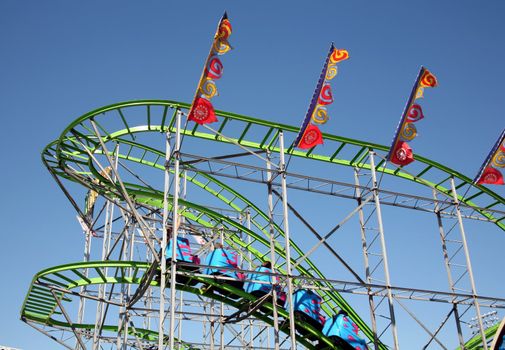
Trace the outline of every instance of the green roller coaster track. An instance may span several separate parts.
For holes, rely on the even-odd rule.
[[[71,324],[54,319],[53,316],[60,314],[57,310],[58,302],[64,301],[70,302],[64,291],[70,292],[74,289],[85,286],[101,284],[140,284],[144,273],[149,269],[150,264],[145,262],[123,261],[95,261],[61,265],[43,270],[35,275],[22,307],[22,318],[52,326],[56,326],[90,330],[94,329],[94,324]],[[252,301],[256,298],[241,290],[225,284],[220,283],[214,279],[202,277],[192,277],[198,282],[221,289],[235,297],[226,297],[209,291],[205,288],[200,289],[178,283],[176,289],[222,302],[239,309],[245,300]],[[310,325],[297,320],[296,325],[318,339],[329,348],[335,348],[331,341]],[[129,331],[140,339],[151,341],[157,341],[158,332],[146,329],[135,328]],[[268,309],[267,313],[259,312],[254,312],[255,317],[273,326],[273,319],[269,316],[273,311],[272,303],[265,303],[262,309]],[[310,349],[316,349],[313,345],[303,337],[297,335],[297,341]],[[118,326],[106,325],[102,329],[112,332],[119,332]],[[279,308],[279,316],[287,318],[289,314],[284,310]],[[52,293],[49,284],[61,288],[56,293]],[[289,328],[287,324],[279,330],[289,335]],[[132,275],[128,276],[124,271],[128,269],[132,270]],[[158,282],[150,281],[151,286],[159,286]],[[88,270],[88,277],[82,273],[83,268]],[[117,270],[122,272],[119,276]]]
[[[122,145],[121,152],[117,156],[122,159],[163,171],[165,152],[137,142],[137,135],[150,132],[161,133],[174,130],[176,110],[187,110],[188,104],[171,101],[144,100],[120,103],[97,109],[82,116],[68,126],[57,140],[46,147],[42,154],[43,161],[52,174],[84,185],[110,198],[122,197],[117,184],[110,182],[101,175],[89,154],[103,155],[97,136],[90,125],[91,120],[98,126],[104,142],[112,142]],[[422,169],[415,174],[410,174],[401,168],[389,168],[387,162],[381,161],[376,165],[376,171],[423,185],[450,196],[452,191],[446,186],[451,177],[457,181],[456,189],[466,189],[465,196],[458,195],[459,201],[495,224],[504,231],[504,217],[494,217],[495,212],[503,211],[505,204],[504,199],[485,187],[473,184],[471,179],[440,164],[423,157],[416,155],[417,163],[422,165]],[[203,206],[182,200],[183,208],[181,214],[191,221],[206,227],[213,227],[218,223],[225,227],[231,227],[250,236],[256,244],[269,248],[269,217],[244,196],[211,176],[196,170],[188,170],[188,181],[211,194],[237,212],[242,212],[246,209],[251,210],[251,223],[264,237],[228,218]],[[281,131],[293,139],[299,128],[216,110],[219,120],[217,133],[210,132],[197,124],[181,131],[185,137],[193,137],[217,142],[238,144],[247,148],[279,153],[276,142]],[[364,161],[370,151],[388,152],[388,147],[332,135],[324,134],[325,143],[324,154],[316,154],[314,149],[300,151],[291,147],[287,149],[287,153],[297,157],[343,166],[370,169],[370,165]],[[324,300],[323,307],[328,315],[336,304],[351,315],[369,340],[373,340],[373,333],[340,294],[324,288],[318,292]],[[136,202],[162,207],[163,192],[149,187],[131,183],[125,183],[128,193]],[[321,287],[331,287],[314,263],[308,259],[297,268],[301,275],[316,276],[322,280],[316,283]],[[257,259],[263,260],[265,254],[242,241],[238,234],[230,235],[227,243],[248,250]],[[22,310],[22,316],[43,323],[49,322],[50,312],[46,317],[27,312],[32,291],[36,286],[32,285]],[[107,131],[106,125],[113,119],[123,125],[120,130]],[[293,251],[298,254],[291,258],[293,263],[304,254],[302,250],[292,241]],[[285,259],[284,251],[280,245],[275,246],[276,253]],[[275,232],[283,237],[284,231],[275,224]],[[343,156],[343,149],[353,156]],[[468,342],[479,343],[477,337]],[[380,349],[386,349],[386,345],[380,344]],[[32,306],[40,307],[39,302]],[[47,305],[41,309],[49,310]],[[282,263],[278,268],[282,272]],[[96,177],[101,181],[93,181]]]

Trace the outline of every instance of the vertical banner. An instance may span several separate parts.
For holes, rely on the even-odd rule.
[[[481,184],[487,184],[504,185],[503,173],[500,169],[505,168],[505,128],[501,134],[497,141],[486,158],[479,171],[475,179],[474,178],[474,183]]]
[[[407,143],[411,141],[417,136],[417,129],[414,123],[424,118],[424,115],[421,106],[416,101],[424,97],[424,88],[429,87],[436,87],[438,84],[436,77],[425,68],[421,67],[401,118],[396,130],[387,158],[388,161],[401,166],[407,165],[414,161],[413,151]]]
[[[336,49],[332,43],[328,54],[324,63],[323,68],[307,112],[299,132],[293,144],[298,148],[309,149],[323,143],[322,133],[316,124],[325,124],[328,119],[328,115],[326,106],[333,102],[333,97],[330,82],[337,74],[337,63],[350,58],[348,53],[345,49],[340,50]]]
[[[212,44],[209,54],[206,59],[203,71],[200,78],[196,92],[189,111],[188,119],[199,124],[205,124],[217,121],[211,99],[218,94],[215,81],[221,78],[223,73],[224,68],[219,56],[223,55],[233,48],[229,44],[228,39],[232,32],[232,27],[225,11],[219,22]]]

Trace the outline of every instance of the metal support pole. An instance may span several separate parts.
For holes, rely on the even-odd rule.
[[[374,151],[370,151],[369,153],[371,173],[372,179],[372,191],[374,196],[376,212],[378,223],[378,227],[379,231],[382,250],[384,271],[390,315],[391,321],[392,333],[394,345],[394,349],[398,350],[399,348],[397,329],[394,311],[393,300],[391,289],[388,261],[385,238],[382,220],[381,208],[380,203],[379,197],[378,186],[376,175],[374,157]]]
[[[372,279],[370,269],[368,248],[366,236],[364,215],[362,206],[359,211],[359,218],[363,253],[365,270],[366,277],[366,281],[369,285],[372,283]],[[377,335],[377,324],[375,312],[375,304],[373,296],[371,293],[371,288],[368,288],[368,296],[372,329],[374,337],[373,341],[375,350],[379,350],[379,345]],[[361,195],[361,191],[359,179],[358,169],[354,168],[354,173],[356,189],[356,195],[359,207],[362,203]]]
[[[78,342],[82,349],[82,350],[86,350],[86,347],[82,340],[82,339],[79,333],[78,333],[71,320],[67,313],[63,307],[57,294],[52,290],[49,292],[51,292],[57,304],[65,318],[76,338]]]
[[[112,201],[108,200],[106,204],[105,219],[104,232],[103,236],[102,249],[102,254],[101,259],[102,261],[106,260],[110,250],[110,245],[112,237],[112,230],[114,211],[114,204]],[[102,329],[103,321],[103,307],[104,303],[100,300],[97,304],[97,308],[95,320],[95,326],[93,336],[93,342],[92,349],[96,350],[100,349],[100,337]],[[100,284],[98,290],[98,297],[103,300],[105,296],[106,290],[106,284]],[[117,156],[112,165],[117,167],[118,163],[118,158]],[[107,268],[104,268],[104,273],[107,274]],[[115,176],[113,174],[113,180],[115,180]]]
[[[179,305],[180,315],[178,325],[178,339],[181,340],[182,338],[183,308],[184,304],[183,299],[184,294],[181,290],[179,296],[180,294]],[[184,200],[186,199],[187,191],[187,173],[184,169],[182,178],[183,176],[182,192],[181,196]],[[184,226],[185,222],[185,217],[181,215],[180,218],[180,225]],[[181,206],[181,211],[185,210],[185,206]],[[178,349],[182,348],[179,344]],[[183,231],[184,234],[187,231]]]
[[[482,343],[484,350],[488,349],[484,326],[482,320],[479,303],[477,299],[477,295],[471,262],[470,255],[463,223],[461,213],[460,214],[459,201],[457,194],[454,179],[452,176],[450,180],[452,194],[456,210],[460,232],[464,249],[467,267],[470,280],[472,296],[473,296],[473,302],[476,310],[476,314],[480,332],[482,339]]]
[[[290,249],[290,237],[288,217],[288,203],[286,181],[284,146],[284,138],[282,130],[279,134],[280,154],[280,161],[279,172],[281,176],[281,182],[283,202],[283,218],[285,238],[286,262],[287,283],[288,289],[288,295],[287,297],[289,305],[289,315],[290,317],[289,322],[290,326],[291,348],[292,350],[296,350],[295,322],[294,315],[294,308],[292,295],[293,295]]]
[[[267,169],[268,191],[268,202],[269,226],[270,260],[271,258],[272,273],[275,273],[275,265],[276,261],[275,250],[275,238],[274,236],[275,232],[273,222],[274,224],[273,209],[272,181],[271,156],[270,152],[267,152],[267,156],[268,162],[266,163]],[[278,313],[277,306],[277,293],[274,287],[272,289],[273,316],[274,326],[274,349],[279,350],[279,345],[280,341],[279,334]]]
[[[170,175],[169,166],[171,149],[170,144],[170,131],[167,131],[165,135],[165,145],[166,149],[165,158],[164,191],[163,204],[163,216],[161,249],[160,264],[160,297],[159,306],[158,349],[163,350],[164,329],[165,309],[165,297],[166,275],[166,253],[167,241],[168,219],[169,193]]]
[[[92,237],[90,228],[87,228],[84,233],[85,233],[85,242],[83,258],[84,263],[90,261],[91,244],[92,240],[91,239]],[[85,310],[86,298],[80,296],[79,302],[79,306],[77,318],[77,323],[83,323],[84,315]],[[86,286],[82,286],[80,289],[80,294],[83,295],[86,291]],[[83,275],[88,278],[88,270],[83,268]]]
[[[447,248],[445,231],[443,225],[443,223],[437,196],[437,191],[433,188],[433,194],[435,205],[435,211],[441,240],[445,266],[447,274],[450,289],[453,293],[456,292],[454,282],[452,276],[450,265],[450,260]],[[455,319],[459,342],[461,349],[464,349],[464,342],[458,308],[457,304],[453,304],[453,311]]]
[[[179,217],[178,208],[180,184],[180,168],[179,170],[181,134],[180,132],[181,124],[181,113],[179,110],[176,117],[176,136],[174,152],[174,177],[173,200],[172,231],[171,274],[170,289],[171,287],[170,306],[170,345],[169,349],[174,350],[175,317],[176,284],[176,274],[177,252],[177,240],[179,225]]]
[[[117,170],[113,165],[113,162],[109,154],[108,150],[96,125],[94,121],[90,118],[90,122],[98,139],[104,154],[112,168],[112,171],[120,188],[122,194],[129,207],[132,214],[136,220],[139,224],[141,231],[145,237],[145,241],[154,254],[156,254],[156,251],[151,241],[155,236],[148,226],[145,222],[141,215],[137,212],[135,205],[130,197],[122,180],[121,179]],[[155,256],[157,261],[159,257]]]

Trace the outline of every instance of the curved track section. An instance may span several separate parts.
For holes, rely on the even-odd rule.
[[[67,304],[72,302],[71,297],[77,295],[88,297],[85,293],[79,295],[78,288],[94,285],[109,284],[116,284],[139,285],[145,272],[149,269],[150,264],[143,262],[107,261],[91,262],[68,264],[45,269],[35,275],[22,307],[21,314],[22,319],[41,323],[46,325],[78,330],[84,335],[94,329],[95,325],[74,323],[62,318],[62,309],[67,308],[68,304],[61,309],[58,304]],[[223,284],[215,279],[195,276],[194,279],[206,286],[199,289],[192,286],[177,284],[177,289],[195,295],[213,299],[239,309],[248,301],[255,301],[255,297],[239,289]],[[318,344],[323,345],[329,349],[337,349],[331,341],[310,325],[296,320],[296,327],[302,329],[318,340]],[[158,331],[147,329],[135,328],[129,333],[139,341],[157,343]],[[261,312],[257,311],[252,315],[268,324],[273,325],[272,313],[274,308],[271,303],[264,303]],[[297,341],[309,349],[317,349],[314,345],[301,336],[297,336]],[[104,325],[103,330],[110,332],[118,332],[120,327],[112,325]],[[210,291],[208,286],[226,291],[228,296],[223,296]],[[279,331],[289,335],[289,325],[286,321]],[[279,309],[279,315],[286,320],[289,316],[284,309]],[[189,349],[190,345],[178,340],[184,348]],[[151,286],[159,286],[158,282],[152,281]],[[83,270],[87,270],[87,276],[83,274]]]
[[[65,129],[58,140],[47,146],[42,155],[43,161],[55,178],[64,178],[81,184],[112,200],[125,200],[125,194],[118,183],[104,177],[100,160],[112,155],[129,163],[160,173],[165,170],[165,152],[161,146],[145,140],[151,135],[174,131],[175,116],[178,111],[187,111],[188,104],[170,101],[147,100],[120,103],[95,110],[80,117]],[[208,207],[186,200],[181,200],[182,209],[180,213],[191,223],[211,229],[219,226],[231,232],[225,239],[228,244],[248,251],[255,262],[262,261],[268,254],[269,244],[268,237],[272,228],[276,237],[284,237],[284,231],[275,223],[269,228],[269,216],[244,195],[218,179],[217,176],[234,177],[222,169],[233,167],[226,159],[212,158],[192,159],[190,154],[185,164],[186,177],[188,182],[227,206],[236,213],[243,213],[247,210],[251,216],[252,229]],[[459,199],[463,214],[468,218],[492,222],[504,231],[505,201],[501,197],[483,186],[472,184],[471,179],[457,172],[429,159],[416,155],[416,167],[409,167],[409,171],[392,166],[383,159],[374,167],[377,172],[430,188],[441,195],[451,198],[450,180],[455,180]],[[200,139],[215,145],[224,144],[255,150],[261,154],[279,154],[278,138],[282,131],[290,141],[297,134],[298,128],[226,112],[216,111],[220,121],[211,128],[196,125],[186,125],[181,132],[186,137]],[[366,160],[371,150],[380,156],[388,151],[387,147],[371,143],[325,134],[325,147],[316,150],[300,151],[289,146],[287,154],[313,162],[327,163],[354,169],[370,169],[370,164]],[[335,292],[315,263],[309,259],[300,259],[304,254],[303,250],[292,241],[293,252],[292,263],[297,265],[297,275],[316,277],[315,285],[324,302],[323,309],[327,315],[331,315],[336,306],[350,314],[371,342],[374,336],[372,331],[340,294]],[[127,193],[137,204],[163,208],[163,192],[133,175],[124,183]],[[51,300],[46,300],[49,304],[33,299],[38,287],[36,281],[43,277],[51,278],[52,272],[43,271],[37,275],[23,307],[23,317],[31,316],[33,320],[51,319],[50,315],[55,309]],[[320,193],[334,195],[334,188],[342,184],[325,182],[326,190],[310,184],[318,181],[304,179],[302,175],[291,174],[300,181],[292,183],[291,187],[300,189],[309,188]],[[264,174],[252,165],[248,174],[234,176],[247,181],[265,183]],[[276,268],[283,274],[286,256],[283,245],[275,244],[275,252],[282,260]],[[354,186],[340,192],[343,197],[356,198]],[[398,202],[399,195],[385,191],[385,195],[391,197],[391,203]],[[406,200],[404,206],[421,209],[423,205],[411,204]],[[101,142],[110,146],[108,155],[104,153]],[[247,293],[232,291],[242,298],[248,299]],[[71,289],[77,287],[73,280],[64,286]],[[75,268],[68,268],[71,274],[78,275]],[[252,240],[246,243],[243,238],[244,234]],[[116,283],[102,278],[102,283]],[[211,165],[219,164],[220,170],[216,170]],[[141,280],[133,280],[122,283],[137,283]],[[418,197],[415,201],[422,202],[425,198]],[[379,344],[379,349],[387,349],[383,344]],[[452,204],[452,200],[446,198],[446,203]],[[227,304],[235,305],[228,299]]]
[[[115,140],[119,142],[124,139],[136,140],[134,135],[149,132],[158,132],[175,131],[175,110],[187,111],[189,104],[172,101],[150,100],[144,100],[120,103],[100,108],[83,115],[65,129],[56,144],[55,155],[43,153],[43,157],[56,172],[68,174],[69,167],[76,163],[85,163],[87,157],[83,151],[81,141],[91,150],[99,148],[99,144],[89,124],[90,119],[99,124],[109,118],[120,119],[125,127],[121,130],[107,130],[105,124],[100,128],[103,132],[104,141]],[[376,170],[382,173],[418,183],[449,195],[451,194],[449,181],[452,177],[457,180],[456,188],[467,195],[459,195],[459,201],[505,230],[505,215],[505,202],[502,197],[485,187],[473,184],[471,179],[464,175],[439,163],[416,154],[416,162],[421,170],[414,172],[388,164],[383,160],[376,165]],[[250,148],[276,153],[280,150],[275,144],[281,131],[287,134],[290,140],[299,132],[297,127],[262,120],[223,111],[216,111],[216,115],[221,117],[215,134],[197,124],[189,126],[182,131],[184,135],[222,143],[237,144]],[[325,143],[324,154],[315,153],[314,149],[299,151],[292,147],[288,148],[287,153],[297,157],[344,166],[368,169],[370,164],[363,162],[370,150],[387,153],[388,147],[381,145],[323,133]],[[130,119],[126,113],[127,109],[135,109],[135,116]],[[156,121],[153,111],[157,106],[162,108]],[[152,163],[164,165],[161,157]],[[59,164],[55,165],[54,155]],[[145,158],[138,159],[144,163]],[[226,126],[233,124],[232,129]],[[256,135],[250,139],[248,135]]]

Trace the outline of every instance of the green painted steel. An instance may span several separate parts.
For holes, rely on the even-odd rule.
[[[31,286],[25,299],[21,311],[21,318],[50,326],[55,326],[71,328],[69,323],[53,318],[54,311],[42,313],[33,310],[29,305],[30,300],[40,300],[40,296],[34,290],[46,290],[48,295],[53,295],[49,292],[52,284],[69,291],[79,287],[104,284],[141,284],[142,276],[134,278],[129,276],[117,276],[117,273],[111,274],[119,269],[131,269],[135,271],[131,275],[137,275],[139,270],[146,272],[149,267],[150,263],[129,261],[92,261],[67,264],[49,268],[41,271],[34,276]],[[176,289],[213,299],[239,309],[244,301],[255,301],[255,297],[241,290],[222,283],[213,278],[201,277],[193,277],[199,282],[225,291],[235,297],[227,297],[211,292],[206,288],[196,288],[178,284]],[[296,320],[296,326],[303,329],[317,339],[318,343],[333,349],[337,349],[328,338],[308,324]],[[135,330],[130,329],[131,334],[148,341],[157,341],[157,331],[136,328]],[[268,315],[257,311],[253,316],[273,326],[273,319]],[[317,348],[304,337],[297,335],[297,341],[309,349]],[[84,279],[80,277],[78,271],[86,269],[91,272],[95,271],[96,275],[88,277]],[[95,326],[91,324],[78,324],[72,323],[72,327],[83,329],[93,330]],[[118,332],[118,326],[106,325],[102,328],[107,331]],[[290,316],[287,311],[279,308],[278,315],[286,319]],[[273,310],[273,304],[266,303],[262,306],[271,314]],[[289,328],[287,324],[279,329],[282,333],[289,334]],[[65,293],[58,291],[58,298],[63,299]],[[151,280],[151,286],[159,286],[158,282]],[[52,304],[58,304],[53,296]],[[46,281],[50,281],[48,285],[42,284]],[[71,301],[66,297],[64,301]]]
[[[478,350],[483,348],[482,345],[482,336],[479,334],[474,337],[465,343],[464,348],[466,350]],[[492,326],[486,329],[485,332],[486,339],[487,339],[489,343],[493,338],[498,330],[498,329],[500,325],[499,323],[497,324]],[[460,346],[455,350],[461,350]]]
[[[119,103],[94,110],[77,119],[64,130],[58,140],[47,146],[42,155],[45,164],[54,175],[81,183],[108,197],[117,197],[118,193],[113,183],[108,186],[97,186],[89,180],[100,175],[83,148],[81,141],[91,153],[99,154],[99,142],[88,124],[91,119],[96,122],[105,142],[113,141],[126,146],[130,149],[142,149],[146,152],[139,158],[123,152],[119,157],[144,165],[163,170],[164,152],[152,148],[136,142],[136,135],[148,132],[164,132],[168,130],[174,131],[175,110],[187,110],[188,104],[171,101],[151,100]],[[443,186],[452,176],[456,181],[458,189],[464,186],[477,192],[466,191],[468,196],[459,195],[459,200],[496,224],[500,229],[505,229],[504,218],[494,218],[492,212],[481,209],[482,207],[503,209],[505,203],[504,199],[490,190],[480,185],[473,185],[470,178],[429,159],[416,155],[416,161],[424,167],[418,174],[410,174],[403,169],[393,169],[385,167],[382,160],[376,167],[377,171],[429,187],[449,195],[451,191]],[[216,142],[235,143],[251,148],[279,152],[278,148],[274,146],[280,130],[289,135],[298,133],[297,127],[271,122],[222,111],[215,111],[220,118],[219,132],[224,132],[225,126],[231,121],[242,124],[234,136],[224,137],[204,130],[198,125],[182,131],[184,137],[194,137]],[[318,162],[325,162],[337,165],[368,169],[369,165],[363,162],[368,150],[387,152],[388,148],[380,145],[327,134],[324,134],[325,142],[332,146],[328,155],[314,153],[314,149],[307,151],[299,151],[289,147],[287,152],[294,156],[306,158]],[[195,171],[195,176],[189,179],[196,185],[209,192],[234,209],[240,212],[245,208],[237,204],[236,198],[255,210],[260,221],[269,218],[249,201],[228,186],[207,175]],[[136,200],[153,205],[160,206],[161,192],[129,183],[129,190]],[[209,212],[193,203],[188,203],[192,209],[197,209],[211,218],[225,223],[251,235],[256,241],[268,247],[266,239],[240,225],[223,220],[221,215]],[[331,300],[358,319],[358,324],[370,340],[374,338],[371,331],[338,293],[328,293],[327,302]],[[105,116],[119,118],[125,129],[109,132],[99,121]],[[128,118],[127,110],[145,108],[146,118],[134,125]],[[158,126],[152,110],[156,106],[164,109]],[[206,185],[207,181],[232,194],[233,198],[226,197],[221,190],[212,189]],[[339,158],[344,148],[353,150],[350,159]],[[315,270],[319,277],[324,278],[313,262],[308,261],[312,274]],[[147,153],[157,154],[156,161],[150,161],[145,158]],[[267,236],[265,228],[253,220],[253,224]],[[84,170],[69,170],[72,164],[83,166]],[[252,251],[256,258],[262,259],[265,254],[258,251]],[[258,133],[262,135],[256,141],[248,137]],[[473,202],[475,198],[485,203],[477,205]],[[282,230],[276,225],[276,231],[283,235]],[[193,217],[196,222],[202,221],[202,218]],[[294,244],[296,250],[300,253],[300,249]],[[234,244],[242,245],[235,239]],[[174,110],[169,117],[169,109]],[[438,178],[432,174],[436,171]],[[203,177],[206,181],[199,181]],[[282,249],[279,253],[283,257]],[[41,305],[48,307],[53,305]]]
[[[181,213],[187,219],[205,227],[211,228],[215,226],[215,221],[228,227],[232,226],[238,230],[245,233],[264,246],[268,253],[262,253],[245,242],[237,235],[232,236],[226,243],[246,249],[259,259],[263,259],[268,254],[269,244],[267,238],[269,234],[263,225],[258,224],[255,219],[251,223],[264,232],[265,238],[257,235],[256,233],[220,214],[207,208],[188,201],[180,200],[181,204],[187,209]],[[325,277],[317,268],[313,262],[307,259],[308,268],[299,265],[298,269],[304,276],[316,276],[322,280],[314,282],[316,286],[326,288],[317,292],[326,302],[321,306],[327,315],[331,316],[336,306],[346,311],[355,321],[368,339],[373,339],[373,332],[362,319],[338,292],[331,291],[331,283],[325,281]],[[202,183],[195,180],[195,176],[190,176],[188,180],[211,193],[237,211],[242,212],[246,207],[254,211],[268,223],[268,215],[262,212],[251,202],[230,187],[206,174],[197,174],[212,182],[213,186],[226,189],[233,197],[241,199],[246,206],[242,209],[235,205],[219,191],[213,190]],[[132,184],[124,183],[128,191],[139,202],[153,206],[162,207],[163,192]],[[88,162],[88,166],[92,174],[101,180],[100,185],[94,188],[97,192],[106,193],[103,188],[108,182],[94,166],[92,162]],[[276,255],[285,258],[285,252],[282,246],[276,244]],[[303,250],[292,241],[292,249],[303,257]],[[164,169],[163,165],[145,162],[141,164],[153,166],[159,169]],[[284,237],[282,229],[276,223],[273,228]],[[193,214],[195,211],[205,214],[211,220],[205,220],[202,216]],[[136,161],[137,159],[119,154],[120,158]],[[112,191],[114,187],[112,183],[107,187]],[[281,266],[276,266],[277,270],[284,272]],[[380,348],[385,350],[385,345],[380,344]],[[126,144],[134,145],[133,141]],[[144,146],[145,151],[150,148]],[[170,204],[168,210],[172,210]]]
[[[393,169],[380,166],[376,170],[383,173],[418,183],[438,190],[449,195],[451,194],[451,190],[441,185],[452,177],[459,181],[459,185],[466,185],[479,191],[478,197],[488,204],[478,206],[470,200],[474,198],[459,195],[459,200],[469,206],[505,230],[504,218],[496,218],[490,213],[479,208],[488,206],[493,207],[505,205],[505,200],[500,196],[484,186],[473,184],[470,178],[437,162],[416,154],[416,162],[425,166],[423,170],[417,174],[410,174],[404,169]],[[174,131],[175,112],[170,119],[166,118],[169,126],[152,124],[153,116],[148,126],[146,114],[145,125],[132,126],[128,124],[123,111],[135,107],[159,106],[166,109],[187,110],[189,104],[174,101],[154,100],[139,100],[119,103],[96,109],[78,118],[64,130],[56,144],[56,153],[59,160],[66,161],[65,152],[66,142],[80,132],[75,129],[80,126],[92,134],[91,130],[82,125],[91,119],[97,120],[100,116],[108,113],[117,112],[117,116],[121,116],[125,129],[109,133],[104,131],[105,141],[127,135],[134,140],[136,133],[151,132],[164,132],[168,130]],[[297,127],[284,124],[271,122],[238,114],[221,111],[216,111],[216,115],[221,117],[221,125],[226,124],[230,120],[243,123],[243,128],[237,132],[236,137],[224,137],[208,132],[197,131],[203,128],[197,125],[193,128],[183,130],[183,135],[226,143],[236,142],[247,147],[278,152],[279,148],[272,146],[280,130],[290,135],[295,135],[298,131]],[[288,153],[298,157],[303,157],[317,161],[326,162],[338,165],[357,167],[365,169],[370,169],[368,164],[337,157],[338,152],[330,151],[329,155],[317,154],[312,151],[300,151],[290,147]],[[377,144],[329,134],[323,134],[326,144],[333,142],[339,146],[335,148],[339,151],[343,148],[353,147],[357,149],[364,149],[387,152],[389,147]],[[267,128],[263,142],[249,141],[242,131],[246,128],[257,127]],[[428,176],[434,169],[446,175],[443,181],[432,179]],[[87,139],[91,145],[98,146],[98,141]],[[247,135],[255,134],[250,130]],[[83,133],[79,134],[83,137],[87,136]]]

